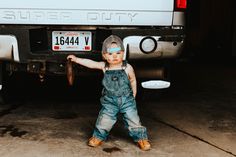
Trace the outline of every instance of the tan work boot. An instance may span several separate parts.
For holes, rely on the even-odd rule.
[[[146,151],[151,149],[151,145],[147,139],[141,139],[143,140],[139,140],[137,143],[140,149]]]
[[[88,145],[92,147],[96,147],[102,144],[103,141],[95,137],[91,137],[88,142]]]

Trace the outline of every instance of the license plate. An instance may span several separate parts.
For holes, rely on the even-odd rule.
[[[92,37],[91,32],[87,31],[53,31],[52,34],[52,50],[55,51],[91,51],[92,46]]]

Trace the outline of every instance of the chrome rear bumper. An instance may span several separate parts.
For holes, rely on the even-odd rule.
[[[15,36],[11,35],[0,35],[0,60],[11,60],[17,62],[21,61],[19,59],[19,53],[17,40]]]
[[[151,38],[155,39],[155,41],[157,44],[157,46],[154,51],[150,52],[151,53],[146,53],[141,50],[140,46],[142,39],[143,39],[147,36],[129,36],[123,39],[124,45],[126,49],[125,51],[126,53],[125,57],[126,56],[128,55],[129,59],[145,59],[164,58],[173,58],[177,56],[181,52],[183,45],[184,42],[182,41],[160,41],[158,40],[162,37],[158,36],[151,36]]]

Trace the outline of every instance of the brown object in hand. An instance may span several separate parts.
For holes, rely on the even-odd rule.
[[[69,59],[66,64],[66,72],[69,85],[72,86],[74,82],[74,73],[73,64],[71,60]]]

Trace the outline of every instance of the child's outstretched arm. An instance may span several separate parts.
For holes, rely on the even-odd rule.
[[[137,91],[137,85],[135,73],[133,67],[129,64],[128,63],[127,70],[128,74],[131,85],[132,90],[133,92],[133,96],[136,97]]]
[[[68,55],[67,58],[68,61],[70,59],[71,61],[86,67],[93,69],[98,69],[102,70],[103,69],[105,64],[104,62],[100,62],[94,61],[90,59],[86,59],[77,57],[74,55]]]

